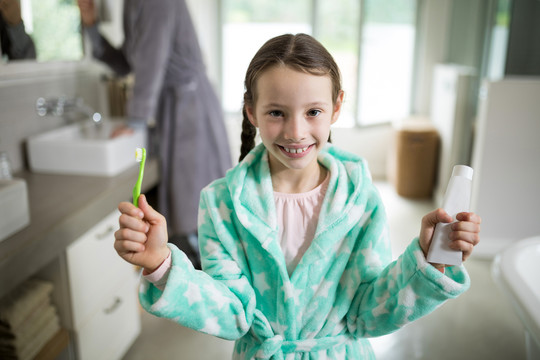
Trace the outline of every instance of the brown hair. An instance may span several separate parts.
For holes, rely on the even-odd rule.
[[[305,34],[285,34],[268,40],[257,52],[248,67],[244,83],[245,87],[241,138],[242,142],[239,162],[243,159],[255,145],[256,128],[249,121],[246,110],[246,106],[254,106],[257,96],[256,91],[256,83],[261,74],[270,67],[277,65],[285,65],[299,71],[321,76],[328,75],[332,81],[332,97],[335,105],[341,90],[341,78],[338,66],[329,52],[312,36]]]

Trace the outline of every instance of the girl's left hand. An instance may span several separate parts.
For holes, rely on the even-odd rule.
[[[456,215],[456,221],[451,226],[452,230],[449,235],[451,242],[449,247],[463,252],[463,262],[471,255],[474,247],[481,241],[479,236],[481,220],[480,216],[472,212],[461,212]],[[440,208],[429,213],[423,217],[422,222],[419,240],[423,252],[426,257],[431,243],[436,223],[440,222],[447,223],[454,221],[451,216],[446,213],[443,209]],[[447,266],[442,264],[432,264],[437,267],[442,267]]]

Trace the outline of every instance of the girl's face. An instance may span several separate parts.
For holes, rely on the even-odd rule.
[[[251,123],[258,128],[263,143],[268,151],[270,164],[272,172],[290,169],[312,171],[318,167],[317,155],[327,142],[330,131],[330,127],[338,118],[343,98],[342,91],[334,105],[332,97],[332,84],[330,76],[319,76],[294,70],[286,66],[273,66],[262,73],[256,83],[256,102],[253,107],[246,106],[246,112]]]

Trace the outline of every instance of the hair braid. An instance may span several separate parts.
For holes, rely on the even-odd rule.
[[[241,153],[238,161],[242,161],[249,152],[255,147],[255,143],[256,129],[251,123],[248,118],[245,107],[242,112],[243,114],[242,128],[241,139]]]

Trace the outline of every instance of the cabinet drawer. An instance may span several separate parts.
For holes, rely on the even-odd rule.
[[[97,312],[93,314],[90,320],[77,330],[76,337],[78,359],[83,360],[95,360],[120,359],[129,348],[140,332],[140,317],[138,305],[136,286],[132,283],[126,283],[121,287],[111,296],[101,303]]]
[[[73,313],[73,322],[76,329],[89,320],[89,316],[95,312],[100,304],[128,279],[133,280],[136,276],[134,267],[120,258],[114,249],[114,232],[119,228],[118,223],[119,211],[114,211],[68,247],[66,251],[70,290]]]

